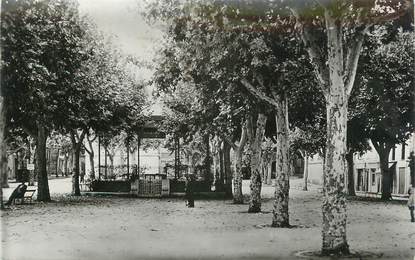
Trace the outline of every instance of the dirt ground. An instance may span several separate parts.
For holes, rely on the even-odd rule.
[[[263,187],[263,213],[247,214],[247,205],[233,205],[230,200],[196,200],[194,208],[186,208],[182,198],[147,199],[111,197],[87,197],[75,198],[64,194],[70,191],[70,179],[56,179],[50,181],[51,192],[55,203],[36,203],[32,205],[16,205],[1,214],[1,260],[28,259],[50,260],[67,259],[266,259],[298,259],[297,253],[303,251],[318,251],[321,246],[321,196],[317,186],[311,185],[309,191],[301,191],[301,179],[291,181],[290,219],[295,228],[285,229],[271,228],[273,186]],[[390,203],[359,201],[350,201],[348,205],[348,239],[351,249],[358,252],[370,252],[371,259],[415,259],[415,223],[409,223],[409,211],[403,203]],[[249,189],[248,182],[244,182],[244,191],[246,195]],[[11,188],[5,191],[5,197],[10,194]]]

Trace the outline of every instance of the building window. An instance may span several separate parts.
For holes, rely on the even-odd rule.
[[[357,172],[357,190],[359,191],[363,191],[363,169],[358,169]]]
[[[371,170],[371,185],[374,186],[376,185],[376,170],[377,169],[373,168]]]
[[[403,141],[402,145],[401,154],[401,160],[405,160],[405,147],[406,145]]]
[[[392,161],[396,160],[395,159],[395,154],[396,152],[395,145],[392,149]]]

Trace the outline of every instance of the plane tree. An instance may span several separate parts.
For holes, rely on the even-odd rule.
[[[3,2],[2,23],[2,87],[7,117],[6,127],[19,127],[36,140],[36,146],[38,178],[38,201],[50,201],[48,182],[46,168],[46,141],[53,129],[72,136],[74,154],[79,155],[80,147],[85,132],[76,130],[85,130],[86,126],[98,128],[122,124],[129,121],[136,121],[134,113],[140,114],[143,97],[137,84],[132,80],[126,80],[121,64],[116,62],[109,63],[112,53],[103,54],[105,49],[100,47],[100,40],[89,21],[79,15],[77,4],[71,1],[52,0],[39,2],[27,1],[7,1]],[[74,180],[79,176],[79,156],[74,156]],[[79,185],[74,185],[74,193],[79,195]],[[121,89],[117,84],[129,86]],[[102,71],[108,74],[97,74]],[[108,67],[97,68],[104,65]]]
[[[36,146],[38,177],[38,192],[37,201],[50,201],[50,197],[46,169],[46,141],[49,132],[54,128],[54,124],[59,118],[62,105],[67,98],[65,91],[77,65],[86,55],[81,47],[82,30],[83,24],[79,16],[75,3],[68,1],[56,1],[39,2],[27,1],[4,1],[2,15],[2,85],[8,122],[20,127],[36,140]]]
[[[359,57],[362,50],[364,37],[371,25],[382,21],[399,17],[408,9],[409,1],[344,1],[329,0],[325,1],[282,1],[276,4],[284,8],[296,21],[296,27],[305,45],[319,81],[319,86],[324,95],[326,103],[327,127],[327,139],[324,164],[323,204],[322,209],[323,215],[322,254],[350,254],[346,236],[346,200],[344,191],[345,161],[345,156],[347,152],[347,121],[348,103],[354,84]]]
[[[403,31],[401,27],[393,29],[393,23],[385,26],[380,26],[371,31],[371,34],[364,46],[365,50],[362,55],[358,70],[358,76],[356,96],[356,104],[357,110],[364,111],[361,116],[361,121],[365,122],[362,128],[366,137],[370,139],[379,156],[382,179],[382,199],[386,200],[391,199],[392,175],[389,166],[389,155],[392,148],[399,144],[405,145],[405,142],[415,130],[414,119],[414,73],[415,55],[413,47],[414,38],[413,32]],[[395,33],[390,33],[391,29]]]

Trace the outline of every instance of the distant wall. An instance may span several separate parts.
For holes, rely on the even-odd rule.
[[[308,182],[319,185],[322,185],[323,175],[323,166],[322,159],[317,156],[315,156],[309,160],[308,167],[309,167],[308,172]]]

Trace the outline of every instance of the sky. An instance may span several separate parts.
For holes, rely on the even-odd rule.
[[[80,5],[79,7],[81,13],[90,16],[97,25],[99,30],[103,31],[106,35],[115,35],[117,40],[115,44],[120,46],[122,50],[128,54],[133,54],[146,59],[151,59],[153,54],[153,45],[160,39],[162,35],[161,31],[146,24],[143,18],[138,13],[143,10],[139,0],[78,0]]]
[[[133,55],[139,59],[145,61],[152,61],[155,54],[157,44],[160,43],[163,35],[161,30],[147,24],[139,13],[143,10],[142,4],[141,0],[78,0],[81,14],[89,16],[97,26],[98,30],[103,32],[107,37],[113,37],[112,42],[127,55]],[[150,79],[153,71],[148,69],[137,69],[138,78],[146,80]],[[160,103],[157,103],[152,106],[153,114],[160,114],[162,109]],[[152,89],[146,89],[148,95],[151,96]]]

